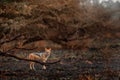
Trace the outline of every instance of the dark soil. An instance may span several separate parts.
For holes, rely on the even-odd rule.
[[[110,53],[115,53],[110,56],[106,58],[105,59],[100,51],[101,50],[90,50],[86,51],[74,50],[53,50],[53,52],[51,56],[47,62],[55,60],[55,58],[59,58],[62,57],[61,62],[55,64],[47,65],[47,69],[46,70],[42,70],[42,66],[38,64],[35,65],[36,69],[36,71],[33,71],[29,69],[29,62],[21,61],[14,59],[10,58],[6,58],[2,57],[0,59],[0,76],[1,80],[97,80],[119,80],[120,76],[120,54],[118,54],[120,51],[119,49],[120,47],[116,47],[118,48],[114,48],[109,49],[111,52],[111,49],[112,49],[112,52]]]

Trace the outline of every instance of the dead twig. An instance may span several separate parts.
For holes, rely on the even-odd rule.
[[[0,42],[0,46],[1,45],[5,43],[7,43],[13,41],[22,36],[23,35],[19,34],[14,37],[8,40],[6,40],[2,42]]]
[[[15,47],[14,49],[26,50],[34,50],[38,48],[39,47],[29,48],[23,48]]]

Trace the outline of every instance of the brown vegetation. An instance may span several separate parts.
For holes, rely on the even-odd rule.
[[[37,3],[37,0],[36,0],[32,2],[22,3],[24,2],[17,3],[1,4],[1,11],[0,16],[2,17],[1,20],[1,39],[5,40],[4,39],[4,37],[9,38],[20,33],[22,33],[23,36],[18,42],[20,41],[23,45],[25,45],[32,42],[35,46],[37,43],[36,41],[40,41],[41,43],[41,39],[44,42],[43,40],[51,41],[52,43],[47,44],[45,43],[38,45],[39,49],[44,45],[46,45],[42,47],[48,46],[53,43],[53,45],[56,44],[56,45],[51,47],[56,48],[73,48],[78,49],[81,47],[81,43],[85,41],[83,40],[88,40],[86,46],[86,42],[82,44],[84,46],[85,43],[85,47],[90,47],[90,45],[88,44],[92,43],[91,39],[94,40],[100,40],[107,38],[111,39],[117,37],[115,38],[120,38],[119,34],[118,36],[117,34],[120,32],[118,31],[119,27],[114,27],[119,25],[111,25],[113,24],[111,19],[112,11],[108,10],[106,10],[102,7],[97,6],[99,7],[94,6],[90,7],[80,5],[78,0],[55,0],[49,1],[45,0],[43,1],[39,1],[39,3]],[[75,41],[75,45],[74,43]]]

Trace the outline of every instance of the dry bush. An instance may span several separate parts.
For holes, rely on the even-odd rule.
[[[51,40],[56,43],[61,44],[64,46],[68,46],[69,42],[73,42],[75,41],[82,42],[80,41],[84,42],[87,40],[85,39],[93,38],[100,39],[108,37],[111,38],[118,32],[119,27],[117,28],[114,28],[113,22],[111,19],[112,13],[113,12],[101,6],[84,6],[79,4],[86,2],[82,0],[38,0],[40,1],[36,0],[35,1],[28,3],[19,3],[13,4],[16,6],[9,6],[14,3],[11,3],[6,6],[2,6],[2,10],[5,9],[4,12],[6,14],[4,17],[7,15],[11,15],[14,20],[16,16],[12,16],[17,14],[15,12],[17,11],[19,15],[18,14],[17,17],[19,17],[21,16],[26,18],[22,18],[19,20],[27,23],[25,23],[17,29],[17,33],[24,33],[25,39],[27,39],[27,42],[32,42],[42,40]],[[74,46],[78,48],[79,48],[80,44],[81,43],[77,43],[75,44],[70,46],[70,47]],[[0,14],[2,17],[3,15],[3,13]],[[17,27],[20,24],[16,24]],[[18,6],[16,5],[19,4]],[[14,7],[17,6],[16,8]]]

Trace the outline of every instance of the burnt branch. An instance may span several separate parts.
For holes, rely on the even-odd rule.
[[[34,50],[38,48],[39,47],[29,48],[23,48],[15,47],[14,49],[26,50]]]
[[[5,43],[12,42],[10,41],[18,40],[16,39],[22,36],[23,35],[19,34],[14,37],[8,40],[7,40],[0,42],[0,46],[1,45]]]
[[[61,61],[62,60],[58,60],[54,62],[48,62],[46,63],[35,60],[25,59],[27,58],[22,58],[12,54],[1,52],[0,51],[0,56],[10,57],[20,60],[26,61],[30,61],[41,64],[42,65],[48,65],[57,63]]]
[[[20,50],[33,50],[37,49],[37,47],[31,48],[20,48],[15,46],[15,47],[12,48],[4,52],[5,53],[9,53],[7,52],[11,51],[15,49]]]
[[[26,40],[23,44],[23,45],[28,44],[32,42],[39,41],[39,40],[43,40],[42,37],[38,36],[33,36],[35,37],[32,37]]]

